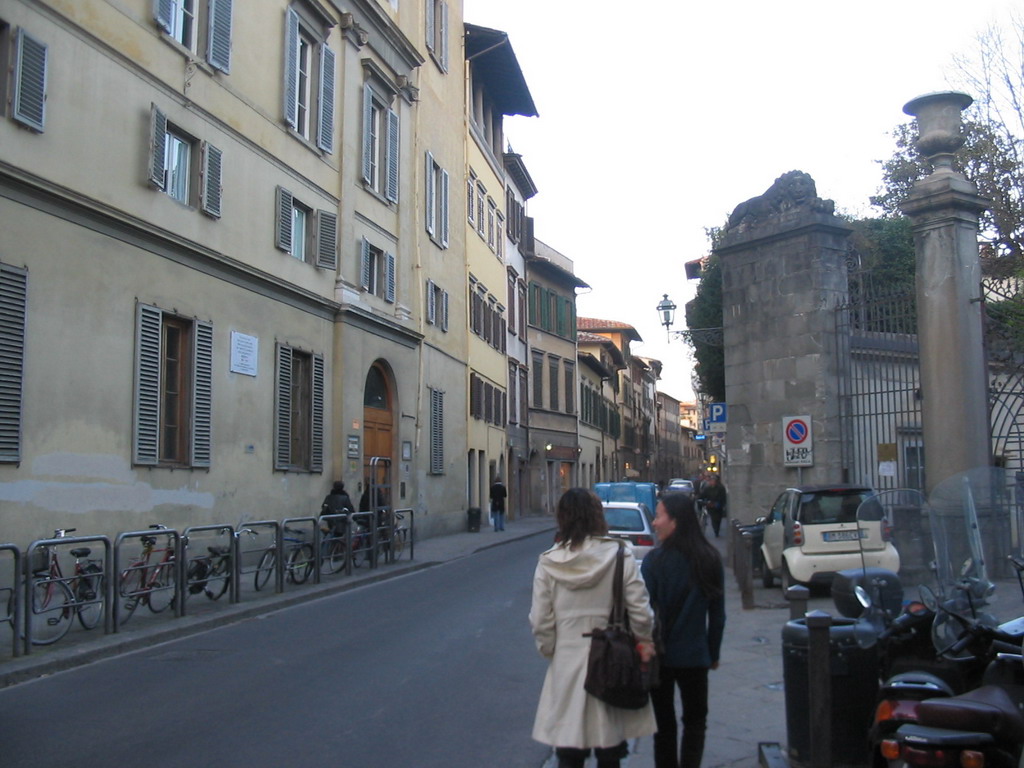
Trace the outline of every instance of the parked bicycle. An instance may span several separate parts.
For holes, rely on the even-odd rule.
[[[165,542],[164,546],[158,547],[158,535],[141,537],[143,549],[139,557],[133,561],[120,573],[118,595],[120,601],[119,605],[118,622],[123,625],[132,617],[140,604],[145,604],[154,613],[160,613],[173,603],[175,592],[175,551],[170,541]],[[159,524],[151,524],[150,528],[158,531],[167,530],[166,526]]]
[[[404,515],[397,511],[393,513],[394,519],[393,533],[391,526],[386,526],[381,529],[381,539],[378,545],[378,557],[384,557],[389,555],[392,562],[399,560],[406,549],[409,533],[409,528],[404,522]]]
[[[33,565],[32,593],[28,619],[31,623],[31,640],[34,645],[48,645],[56,642],[67,633],[75,615],[83,629],[94,629],[99,623],[103,614],[103,569],[101,560],[89,559],[91,548],[79,547],[69,551],[75,559],[72,577],[64,577],[55,546],[43,546],[36,550],[36,561]],[[63,538],[77,529],[55,529],[53,539]]]
[[[207,546],[207,554],[198,556],[190,560],[187,572],[187,583],[186,597],[203,592],[211,600],[217,600],[227,592],[232,580],[232,547],[223,545]],[[242,528],[236,531],[231,531],[233,537],[237,538],[244,533],[252,537],[259,534],[250,528]]]
[[[285,526],[283,530],[285,577],[294,584],[301,584],[308,580],[315,562],[313,546],[305,540],[305,531]],[[264,551],[255,570],[255,590],[261,590],[273,575],[277,561],[277,544],[273,544]]]

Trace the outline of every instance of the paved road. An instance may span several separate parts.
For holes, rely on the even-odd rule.
[[[250,766],[332,765],[444,767],[485,765],[538,768],[550,752],[528,738],[545,663],[534,651],[527,624],[533,566],[549,539],[533,536],[435,567],[251,618],[242,622],[0,690],[0,751],[5,768],[52,766],[189,765]]]

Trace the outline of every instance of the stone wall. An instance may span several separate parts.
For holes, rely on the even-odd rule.
[[[832,214],[833,204],[816,197],[812,178],[793,171],[781,177],[768,192],[737,207],[716,251],[722,267],[726,397],[729,409],[725,482],[729,493],[730,514],[744,523],[766,513],[780,491],[792,485],[842,482],[841,462],[835,309],[847,298],[846,250],[850,227]],[[798,468],[784,466],[782,424],[784,416],[811,415],[814,466]]]

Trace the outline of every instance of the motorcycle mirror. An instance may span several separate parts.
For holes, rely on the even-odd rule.
[[[855,596],[857,600],[866,613],[872,606],[872,599],[862,585],[856,585],[854,590]]]

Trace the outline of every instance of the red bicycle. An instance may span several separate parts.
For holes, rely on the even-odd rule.
[[[153,613],[160,613],[172,604],[175,594],[175,551],[169,539],[158,547],[158,534],[140,538],[143,548],[139,557],[120,573],[118,594],[119,604],[117,617],[120,624],[126,623],[134,614],[138,606],[144,602]],[[148,526],[156,531],[166,530],[166,526],[158,524]]]
[[[66,634],[75,615],[84,629],[92,629],[98,625],[103,615],[103,574],[102,561],[88,558],[92,551],[87,547],[80,547],[70,550],[71,556],[75,558],[73,576],[64,577],[59,561],[56,547],[47,545],[36,549],[28,619],[31,627],[31,641],[33,645],[48,645],[56,642]],[[53,539],[63,538],[77,529],[55,529]]]

